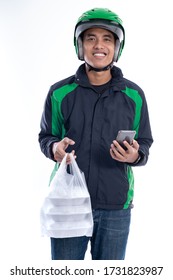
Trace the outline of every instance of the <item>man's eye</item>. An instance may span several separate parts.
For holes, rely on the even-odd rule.
[[[89,36],[88,40],[92,41],[96,39],[94,37],[90,37]]]
[[[112,40],[109,38],[105,38],[105,42],[106,41],[110,42]]]

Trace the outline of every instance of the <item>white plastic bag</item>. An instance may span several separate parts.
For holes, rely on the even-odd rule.
[[[52,180],[47,194],[42,205],[40,214],[41,226],[41,232],[43,236],[58,238],[74,237],[83,236],[92,236],[93,226],[93,219],[92,215],[91,202],[84,175],[80,170],[72,154],[69,154],[71,158],[70,170],[70,174],[67,173],[66,154],[61,163]]]

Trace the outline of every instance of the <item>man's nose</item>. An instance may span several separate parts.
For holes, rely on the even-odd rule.
[[[103,42],[101,39],[97,39],[94,46],[95,48],[100,49],[104,48],[103,43]]]

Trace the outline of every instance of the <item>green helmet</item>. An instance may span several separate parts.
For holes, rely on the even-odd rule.
[[[122,21],[118,16],[118,15],[108,9],[102,8],[94,8],[94,9],[84,12],[79,18],[75,27],[74,36],[74,43],[77,55],[80,60],[84,60],[83,49],[82,40],[82,36],[81,36],[84,31],[90,28],[98,27],[101,28],[111,31],[114,35],[116,39],[115,53],[114,57],[114,61],[117,62],[122,52],[124,46],[125,40],[125,33],[124,29],[122,25]]]

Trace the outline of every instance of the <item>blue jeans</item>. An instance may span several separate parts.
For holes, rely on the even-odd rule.
[[[52,260],[84,260],[87,247],[90,240],[91,244],[91,254],[92,260],[124,260],[129,231],[131,216],[131,209],[115,210],[93,210],[94,228],[92,237],[85,237],[87,236],[68,238],[51,238],[51,250]]]

